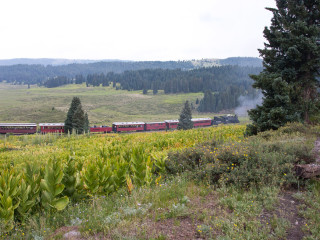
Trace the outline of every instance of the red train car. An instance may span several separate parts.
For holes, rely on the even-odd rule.
[[[100,127],[96,126],[92,126],[94,127],[90,127],[90,132],[93,133],[108,133],[112,132],[112,127],[104,126],[98,126]]]
[[[114,122],[112,125],[112,130],[115,132],[121,132],[138,131],[144,131],[145,122]]]
[[[167,129],[177,129],[177,128],[179,121],[180,120],[166,120],[164,121],[166,124]]]
[[[45,133],[64,133],[64,123],[39,123],[40,128],[40,132],[44,134]]]
[[[147,122],[149,123],[145,123],[145,129],[143,130],[148,131],[164,130],[166,130],[166,123],[164,122]]]
[[[14,134],[32,134],[36,133],[37,129],[37,127],[36,123],[0,123],[0,134],[5,134],[9,133]]]
[[[212,119],[210,118],[194,118],[190,120],[193,122],[193,126],[194,128],[201,127],[211,126],[212,124]]]

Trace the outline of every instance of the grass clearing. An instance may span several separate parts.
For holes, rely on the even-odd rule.
[[[153,95],[150,91],[147,95],[143,95],[141,91],[130,91],[116,90],[111,87],[85,87],[85,85],[68,85],[57,88],[48,88],[33,86],[29,89],[24,85],[11,85],[4,83],[0,83],[0,100],[1,104],[0,111],[0,122],[64,122],[67,111],[74,96],[80,97],[84,110],[88,112],[89,118],[91,124],[110,124],[115,121],[162,121],[168,119],[177,119],[182,108],[183,103],[187,100],[195,104],[197,98],[201,99],[204,93],[196,93],[171,95],[165,95],[161,90],[157,95]],[[194,117],[198,117],[205,116],[212,117],[214,114],[200,114],[194,110]]]

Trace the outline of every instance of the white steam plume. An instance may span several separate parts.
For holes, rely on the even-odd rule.
[[[239,116],[248,116],[248,112],[247,111],[254,108],[258,105],[260,105],[262,104],[262,100],[263,94],[260,92],[258,96],[256,98],[252,98],[248,96],[240,96],[238,100],[238,101],[240,104],[235,110],[235,114],[237,114]]]

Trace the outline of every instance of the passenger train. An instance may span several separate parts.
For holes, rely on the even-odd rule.
[[[177,129],[179,120],[166,120],[162,122],[114,122],[111,127],[109,126],[96,126],[90,127],[90,133],[110,133],[129,132],[152,131],[157,131],[172,130]],[[0,134],[33,134],[38,132],[43,134],[50,133],[64,133],[64,123],[39,123],[39,126],[35,123],[0,123]],[[232,123],[239,123],[237,115],[228,115],[222,116],[212,118],[195,118],[191,119],[193,123],[194,128],[205,127],[216,125],[223,123],[225,124]]]

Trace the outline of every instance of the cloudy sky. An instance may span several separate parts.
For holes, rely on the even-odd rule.
[[[265,7],[275,7],[275,0],[115,0],[0,0],[0,59],[21,58],[58,58],[81,59],[111,59],[134,60],[183,60],[207,58],[225,58],[235,56],[246,56],[259,57],[257,48],[262,48],[264,40],[262,32],[265,26],[269,26],[272,15]]]

